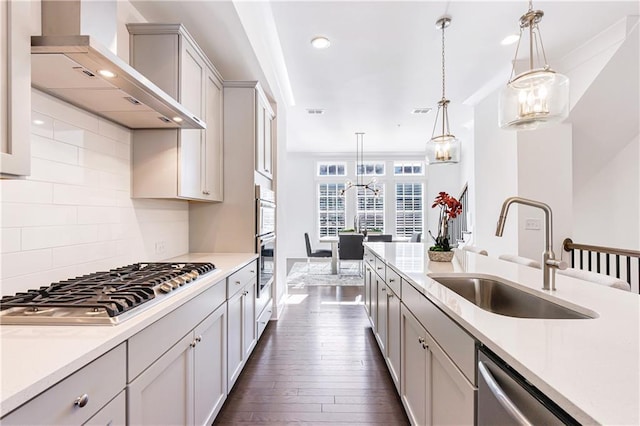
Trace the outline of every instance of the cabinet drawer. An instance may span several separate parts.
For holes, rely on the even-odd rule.
[[[227,299],[231,298],[235,294],[243,288],[252,278],[256,276],[257,266],[257,261],[253,261],[248,264],[236,272],[231,275],[227,278]]]
[[[173,311],[130,338],[128,342],[128,383],[132,381],[158,358],[168,350],[179,340],[190,331],[226,300],[225,293],[226,289],[223,281],[220,281],[204,292]]]
[[[58,425],[81,424],[87,421],[118,394],[126,386],[126,357],[125,344],[123,343],[90,363],[11,413],[2,419],[2,425],[49,424]],[[76,405],[74,401],[86,394],[89,399],[83,407]]]
[[[259,338],[268,324],[271,318],[272,314],[272,306],[267,306],[257,320],[257,328],[258,338]]]
[[[383,260],[376,256],[375,259],[375,270],[378,275],[384,281],[386,281],[386,265]]]
[[[364,258],[365,262],[370,265],[371,265],[372,268],[375,269],[375,256],[372,252],[367,249],[365,249]]]
[[[126,394],[124,390],[90,419],[83,425],[90,426],[102,426],[106,425],[111,426],[122,426],[126,425]]]
[[[386,282],[387,284],[400,299],[401,297],[401,279],[399,275],[392,268],[388,267],[386,269]]]
[[[403,280],[402,283],[402,301],[429,333],[463,373],[472,384],[476,384],[475,375],[475,340],[470,336],[452,320],[432,303],[409,283]]]
[[[272,300],[271,293],[272,286],[270,285],[261,291],[261,296],[256,299],[255,313],[258,317],[264,309]]]

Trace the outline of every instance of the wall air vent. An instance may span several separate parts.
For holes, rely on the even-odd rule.
[[[428,114],[431,110],[433,108],[414,108],[411,113],[414,114]]]
[[[324,109],[312,108],[305,109],[309,115],[320,115],[324,114],[325,110]]]

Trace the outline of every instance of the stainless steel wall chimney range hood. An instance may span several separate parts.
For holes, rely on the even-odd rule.
[[[42,0],[42,36],[31,36],[32,86],[81,108],[89,111],[132,129],[159,129],[166,128],[205,129],[206,124],[98,41],[94,33],[103,38],[115,40],[117,18],[115,1]],[[93,35],[79,35],[86,31]]]

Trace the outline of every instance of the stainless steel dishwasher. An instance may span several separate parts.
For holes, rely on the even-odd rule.
[[[478,425],[564,425],[562,424],[577,425],[580,424],[556,404],[532,385],[517,372],[484,346],[480,346],[478,354],[478,390],[477,421]]]

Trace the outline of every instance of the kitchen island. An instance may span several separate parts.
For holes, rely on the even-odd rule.
[[[556,276],[557,291],[542,291],[542,271],[459,250],[452,262],[430,262],[426,256],[424,243],[366,243],[367,252],[376,256],[374,269],[386,269],[387,275],[396,274],[402,279],[402,299],[405,304],[405,284],[410,285],[407,289],[420,294],[476,341],[487,347],[581,424],[640,424],[640,298],[635,294],[600,286],[561,275]],[[538,319],[503,316],[483,310],[430,277],[443,274],[471,274],[499,277],[532,294],[564,306],[596,317],[587,319]],[[374,289],[369,292],[373,299]]]
[[[0,417],[3,417],[15,409],[58,383],[94,360],[120,346],[129,339],[193,301],[197,300],[214,290],[224,299],[226,292],[225,279],[255,260],[258,255],[251,253],[193,253],[166,260],[173,262],[213,262],[217,269],[171,293],[161,302],[139,312],[135,316],[116,326],[106,325],[90,326],[86,325],[54,326],[0,325],[0,366],[1,370],[0,387]],[[183,324],[176,323],[171,326],[179,329]],[[69,400],[69,407],[73,407],[73,400]],[[164,329],[169,335],[174,330]],[[110,372],[101,372],[107,377]],[[41,416],[45,413],[34,413]]]

